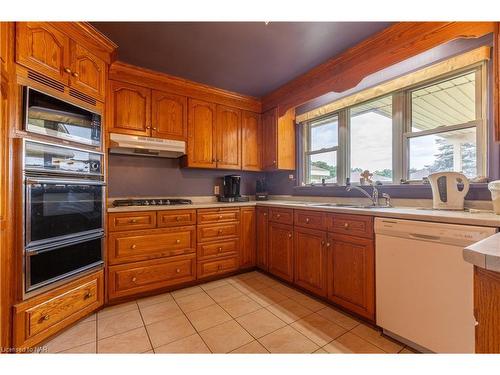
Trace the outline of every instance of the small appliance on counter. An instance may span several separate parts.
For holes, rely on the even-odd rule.
[[[226,175],[223,179],[223,194],[218,197],[219,202],[245,202],[249,201],[249,197],[241,197],[240,192],[241,176],[237,175]]]
[[[266,179],[258,179],[256,182],[256,200],[260,201],[267,200],[268,200],[268,196],[267,187],[265,180]]]
[[[464,199],[469,189],[469,182],[466,176],[457,172],[441,172],[430,174],[428,177],[432,190],[433,196],[433,209],[446,210],[464,210]]]

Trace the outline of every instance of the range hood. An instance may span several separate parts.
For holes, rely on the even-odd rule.
[[[186,153],[186,142],[182,141],[147,137],[126,135],[122,134],[112,133],[110,135],[110,153],[119,154],[142,156],[173,158],[178,158]]]

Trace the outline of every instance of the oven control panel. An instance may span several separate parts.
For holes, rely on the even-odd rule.
[[[85,175],[102,175],[102,168],[103,154],[80,149],[70,148],[63,146],[37,142],[26,139],[24,149],[24,170],[29,171],[58,172]]]

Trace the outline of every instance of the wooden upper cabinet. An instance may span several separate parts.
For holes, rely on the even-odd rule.
[[[247,207],[241,208],[240,223],[241,227],[240,232],[240,241],[241,245],[240,256],[240,268],[250,268],[256,266],[256,212],[255,207]]]
[[[187,167],[214,168],[217,166],[216,158],[215,124],[216,112],[216,108],[215,104],[194,99],[188,99],[188,131],[187,154]]]
[[[267,170],[277,169],[277,109],[272,109],[262,114],[262,136],[263,140],[262,145],[262,169]]]
[[[217,105],[216,126],[216,150],[217,168],[226,169],[241,169],[241,110],[221,105]]]
[[[242,142],[241,146],[242,164],[242,170],[261,171],[261,162],[262,124],[261,117],[259,114],[247,111],[242,111]]]
[[[295,140],[295,114],[294,109],[290,110],[283,116],[278,118],[278,110],[275,108],[265,112],[262,116],[263,138],[262,153],[263,157],[262,168],[265,170],[294,170],[296,165],[295,160],[296,149]]]
[[[44,22],[18,22],[16,25],[16,62],[24,66],[47,76],[64,84],[68,84],[69,80],[70,62],[70,38],[49,24]]]
[[[152,90],[152,137],[180,140],[186,141],[187,137],[187,126],[188,110],[187,97],[155,90]]]
[[[147,88],[127,83],[116,81],[110,81],[109,97],[108,101],[109,109],[108,115],[110,124],[108,131],[133,135],[146,136],[150,136],[151,112],[151,90]]]
[[[256,252],[256,265],[260,268],[266,270],[268,269],[268,213],[268,208],[264,207],[256,207],[256,235],[257,239]]]
[[[327,290],[329,299],[338,304],[360,315],[372,320],[375,320],[375,273],[374,244],[373,240],[364,238],[351,236],[334,234],[335,235],[329,235],[328,242],[327,270],[328,280]]]
[[[268,268],[269,272],[287,281],[292,282],[294,277],[293,252],[293,226],[284,224],[270,223],[268,227]]]
[[[94,55],[90,51],[74,41],[71,41],[70,46],[70,61],[71,71],[70,86],[97,99],[104,100],[106,81],[106,63]]]
[[[295,249],[294,258],[295,264],[294,283],[318,295],[326,296],[326,281],[327,283],[326,273],[327,269],[326,264],[326,244],[327,236],[327,232],[297,227],[295,227],[295,236],[294,243]]]

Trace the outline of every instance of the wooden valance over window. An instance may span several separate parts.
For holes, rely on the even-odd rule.
[[[296,116],[296,122],[301,123],[335,112],[343,108],[349,107],[392,92],[409,87],[414,85],[466,67],[490,59],[490,46],[482,46],[466,53],[450,58],[446,60],[386,82],[345,97],[300,115]]]

